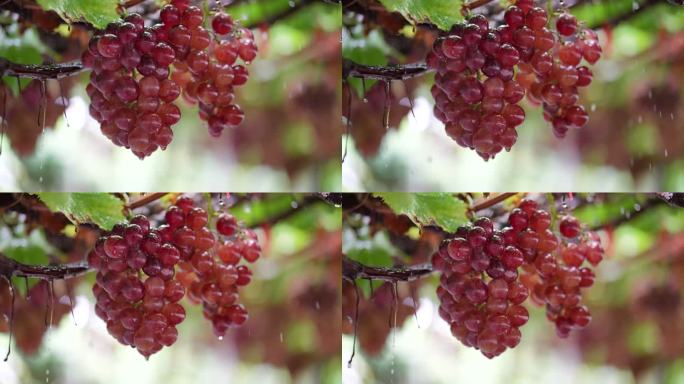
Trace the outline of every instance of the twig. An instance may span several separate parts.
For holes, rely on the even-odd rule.
[[[302,200],[297,202],[296,201],[296,206],[290,209],[280,213],[272,217],[267,218],[255,223],[251,224],[250,227],[255,228],[266,226],[271,226],[279,222],[287,219],[299,212],[312,205],[318,202],[327,201],[320,196],[316,195],[309,195]]]
[[[475,0],[463,5],[463,9],[466,10],[472,10],[485,5],[495,0]]]
[[[428,276],[434,272],[431,264],[425,264],[410,266],[403,266],[391,268],[377,267],[367,266],[357,261],[351,259],[345,255],[343,258],[343,278],[348,281],[352,282],[357,279],[367,279],[380,280],[388,282],[409,281],[413,281]]]
[[[144,206],[162,198],[166,196],[169,193],[150,193],[139,198],[133,201],[126,205],[125,209],[129,210],[133,210],[140,207]]]
[[[608,25],[615,26],[640,14],[644,11],[651,8],[653,6],[663,2],[660,0],[648,0],[641,4],[638,4],[639,8],[632,10],[631,8],[629,12],[622,13],[618,15],[603,21],[599,22],[594,25],[588,26],[593,29],[597,29],[602,28]]]
[[[655,197],[648,200],[641,204],[639,210],[633,212],[629,214],[623,214],[614,219],[597,225],[592,227],[592,230],[599,230],[609,228],[616,228],[623,224],[631,221],[642,215],[651,209],[658,206],[665,205],[667,201],[660,197]]]
[[[487,199],[484,201],[471,207],[469,210],[471,212],[478,212],[489,208],[517,195],[517,193],[503,193]]]
[[[317,2],[317,0],[299,0],[294,6],[288,7],[282,11],[269,16],[261,20],[256,21],[243,25],[244,27],[249,28],[255,28],[265,24],[266,25],[271,25],[277,22],[287,18],[296,13],[302,9],[308,6]]]
[[[85,262],[56,265],[50,265],[46,266],[40,265],[30,265],[24,264],[9,258],[0,252],[0,275],[4,276],[9,279],[12,277],[29,277],[49,280],[56,279],[68,279],[77,277],[85,274],[91,271],[90,267]]]
[[[81,62],[74,62],[58,64],[34,65],[25,65],[12,62],[4,58],[0,57],[0,77],[5,76],[9,76],[22,78],[43,79],[41,80],[52,79],[59,79],[80,74],[86,70],[83,66]]]
[[[371,66],[360,64],[348,59],[343,59],[343,79],[350,77],[373,79],[386,81],[395,80],[404,80],[424,75],[432,71],[423,63],[383,67],[381,66]]]

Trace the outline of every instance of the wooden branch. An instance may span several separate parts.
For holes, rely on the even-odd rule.
[[[383,67],[381,66],[371,66],[360,64],[348,59],[343,59],[343,80],[351,77],[372,79],[384,81],[399,80],[404,80],[424,75],[432,71],[423,63]]]
[[[343,279],[352,282],[357,279],[365,279],[380,280],[388,282],[413,281],[428,276],[434,272],[433,267],[429,264],[425,264],[410,266],[403,266],[391,268],[377,267],[373,267],[367,266],[344,255],[343,258]]]
[[[598,29],[602,28],[606,26],[616,26],[621,23],[630,19],[640,14],[646,10],[651,8],[657,4],[662,3],[662,0],[647,0],[643,3],[639,4],[638,8],[625,13],[620,14],[608,19],[594,25],[589,25],[589,28],[594,29]]]
[[[517,195],[517,193],[502,193],[491,197],[480,203],[475,205],[470,208],[470,212],[478,212],[489,208]]]
[[[74,62],[58,64],[32,65],[17,64],[1,57],[0,58],[0,77],[7,76],[45,80],[48,79],[59,79],[80,74],[86,71],[81,62]]]
[[[132,210],[144,206],[162,198],[166,196],[169,193],[151,193],[143,196],[133,201],[126,205],[125,209]]]
[[[595,231],[608,228],[616,228],[623,224],[631,221],[642,215],[655,207],[664,205],[669,201],[661,196],[663,195],[657,195],[657,196],[646,201],[640,205],[640,209],[629,214],[623,214],[611,220],[597,225],[590,229]],[[672,194],[675,195],[682,195],[680,194]]]
[[[315,194],[309,195],[302,200],[297,202],[296,206],[278,214],[272,217],[266,218],[261,221],[254,223],[249,226],[252,228],[256,228],[266,226],[272,226],[291,217],[301,211],[316,203],[325,201],[321,196]]]
[[[252,28],[256,28],[262,25],[266,25],[270,26],[277,22],[287,18],[296,13],[302,9],[308,6],[318,2],[317,0],[295,0],[295,5],[288,7],[282,11],[268,16],[264,19],[243,25],[244,27],[252,29]]]
[[[472,10],[480,7],[486,5],[495,0],[475,0],[463,5],[463,9],[466,10]]]
[[[56,265],[41,266],[39,265],[29,265],[18,262],[0,253],[0,275],[6,278],[17,277],[27,277],[38,278],[47,280],[60,279],[69,279],[81,276],[93,270],[85,262]]]

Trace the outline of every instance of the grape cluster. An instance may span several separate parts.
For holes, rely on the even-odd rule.
[[[238,288],[249,284],[252,276],[251,270],[246,265],[238,265],[241,259],[251,263],[257,260],[260,256],[261,250],[255,234],[252,230],[239,227],[235,218],[224,214],[218,218],[216,225],[217,232],[225,239],[217,242],[214,252],[196,251],[188,261],[180,264],[179,278],[188,290],[188,297],[193,303],[202,304],[204,317],[212,322],[214,334],[218,337],[223,337],[226,331],[232,326],[242,325],[247,319],[247,312],[243,306],[237,303],[238,299]]]
[[[532,301],[537,304],[546,306],[547,319],[555,323],[558,337],[567,338],[572,328],[583,328],[590,322],[591,316],[586,306],[580,305],[582,295],[580,291],[593,285],[595,278],[595,274],[591,268],[583,265],[585,261],[596,267],[602,260],[604,252],[597,234],[591,232],[582,235],[579,223],[574,217],[566,216],[560,220],[560,226],[559,248],[555,255],[539,255],[535,261],[535,268],[531,270],[526,279],[530,285]]]
[[[591,29],[579,30],[576,18],[568,13],[562,13],[556,20],[556,34],[545,27],[546,23],[534,23],[529,21],[536,19],[548,20],[546,12],[540,8],[519,7],[513,6],[506,11],[505,19],[515,36],[524,32],[534,36],[532,46],[521,52],[522,63],[518,67],[519,71],[516,77],[521,85],[526,88],[528,99],[535,105],[543,104],[544,119],[552,124],[554,135],[562,139],[570,128],[581,129],[587,124],[589,117],[584,107],[578,104],[579,100],[578,88],[585,87],[591,84],[593,77],[592,71],[586,65],[580,65],[583,59],[588,63],[593,65],[600,59],[602,52],[596,33]]]
[[[95,247],[88,255],[89,264],[97,270],[96,282],[92,289],[97,303],[95,308],[96,314],[107,323],[107,331],[122,344],[134,347],[143,355],[147,357],[176,342],[178,334],[176,326],[185,319],[185,309],[178,303],[185,294],[185,289],[175,277],[175,267],[181,259],[180,251],[171,241],[162,238],[160,231],[151,228],[149,220],[144,216],[136,216],[127,224],[117,224],[112,231],[98,240]]]
[[[559,16],[556,23],[556,34],[546,27],[550,21],[544,8],[534,7],[534,0],[518,0],[515,5],[508,8],[504,16],[505,24],[492,28],[484,15],[471,16],[465,23],[455,25],[450,31],[437,39],[427,59],[427,66],[436,71],[435,85],[430,89],[435,100],[434,115],[445,124],[447,134],[460,145],[474,150],[485,160],[492,159],[504,149],[510,150],[517,140],[517,127],[525,121],[525,112],[518,104],[526,96],[538,104],[544,102],[545,118],[553,124],[555,134],[561,138],[570,127],[580,128],[587,124],[588,116],[582,106],[577,105],[579,98],[577,89],[591,84],[592,73],[587,66],[579,66],[582,57],[592,65],[600,58],[601,48],[595,33],[590,30],[579,31],[575,18],[566,12]]]
[[[218,236],[230,236],[229,240],[220,241],[209,227],[210,221],[206,210],[195,206],[194,200],[182,196],[164,214],[165,223],[152,230],[148,217],[136,216],[127,224],[118,224],[108,233],[99,239],[88,257],[89,264],[98,271],[93,291],[96,299],[96,314],[107,322],[107,329],[120,343],[131,346],[147,357],[174,343],[178,336],[176,326],[185,319],[185,308],[178,303],[187,293],[190,301],[203,303],[205,315],[213,322],[215,333],[221,337],[229,327],[242,325],[247,320],[247,310],[237,303],[237,288],[249,284],[252,272],[245,266],[237,265],[242,258],[252,263],[258,259],[261,251],[255,233],[246,229],[227,213],[217,219]]]
[[[519,328],[528,321],[529,315],[525,307],[521,306],[529,294],[528,290],[518,279],[518,269],[524,262],[524,256],[520,249],[508,241],[505,232],[493,230],[493,223],[487,218],[479,218],[471,228],[460,227],[455,238],[445,241],[433,258],[433,266],[442,272],[437,293],[441,303],[439,311],[441,317],[451,324],[452,334],[465,345],[479,349],[485,356],[492,358],[502,353],[508,348],[514,348],[520,342],[521,334]]]
[[[429,66],[437,71],[432,92],[436,102],[434,110],[435,116],[445,124],[447,134],[463,147],[474,149],[485,160],[491,159],[504,149],[509,150],[517,140],[516,128],[525,120],[525,111],[517,104],[523,99],[525,91],[514,78],[514,66],[519,62],[519,54],[515,47],[503,40],[497,29],[490,30],[488,21],[484,16],[478,15],[469,19],[467,24],[456,24],[447,35],[437,39],[427,61]]]
[[[202,9],[189,5],[189,0],[173,0],[159,11],[161,22],[152,26],[145,26],[142,16],[132,13],[119,22],[109,24],[105,30],[94,35],[82,57],[84,66],[93,70],[86,91],[91,99],[90,113],[101,125],[101,132],[116,145],[128,148],[141,159],[160,149],[165,149],[173,139],[171,127],[180,121],[181,111],[174,102],[182,93],[185,100],[193,103],[199,101],[200,117],[208,122],[210,135],[218,137],[225,128],[239,125],[244,120],[244,113],[235,102],[234,88],[246,84],[249,75],[245,66],[237,63],[238,57],[248,64],[256,57],[257,49],[252,32],[245,28],[238,28],[228,14],[217,13],[212,21],[213,33],[203,27],[204,15]]]
[[[491,219],[479,218],[469,227],[459,227],[454,237],[444,241],[432,259],[432,264],[441,274],[437,295],[440,301],[439,315],[450,324],[452,334],[465,345],[479,349],[485,356],[492,358],[519,344],[521,337],[520,328],[529,320],[529,313],[523,304],[530,295],[535,304],[546,305],[548,318],[555,323],[559,336],[566,337],[573,327],[580,328],[586,326],[591,319],[587,308],[580,305],[582,289],[593,285],[594,273],[589,267],[580,268],[584,259],[595,265],[601,261],[603,253],[598,237],[593,233],[583,234],[578,221],[571,217],[564,217],[559,226],[560,236],[553,232],[551,215],[531,200],[524,200],[509,215],[507,226],[500,230],[495,229]]]

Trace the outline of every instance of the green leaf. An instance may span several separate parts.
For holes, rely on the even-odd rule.
[[[461,12],[462,0],[379,0],[388,10],[401,13],[406,19],[415,24],[426,22],[431,22],[443,30],[448,30],[455,24],[463,20]]]
[[[110,194],[104,193],[61,193],[45,192],[43,193],[38,193],[39,198],[53,211],[58,211],[64,213],[74,224],[85,223],[94,223],[104,229],[109,230],[116,224],[125,220],[123,213],[124,206],[122,201]]]
[[[119,4],[118,0],[37,0],[40,5],[45,9],[54,11],[60,15],[63,19],[72,22],[82,21],[84,20],[103,30],[109,23],[121,19],[117,12],[117,8]]]
[[[43,248],[37,245],[30,245],[22,246],[10,247],[3,249],[3,253],[10,258],[21,263],[32,265],[43,265],[48,264],[49,260],[47,254]]]
[[[448,193],[401,193],[393,192],[391,193],[376,193],[375,195],[383,199],[395,212],[406,215],[416,224],[421,226],[430,225],[435,225],[440,227],[449,232],[455,232],[459,226],[467,223],[467,204]]]

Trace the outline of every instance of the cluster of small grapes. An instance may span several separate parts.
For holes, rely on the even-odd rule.
[[[146,28],[143,18],[135,13],[127,16],[120,22],[109,24],[105,30],[93,36],[82,58],[84,66],[93,70],[87,92],[91,99],[90,113],[101,125],[101,131],[116,145],[131,149],[134,154],[142,159],[160,148],[165,149],[173,139],[172,127],[180,120],[181,113],[174,101],[183,93],[185,99],[192,102],[200,100],[200,117],[208,121],[212,136],[219,136],[226,127],[239,125],[244,120],[244,114],[238,105],[234,104],[234,88],[247,83],[248,71],[244,66],[235,64],[239,56],[246,64],[255,58],[257,51],[252,32],[244,28],[237,28],[230,17],[222,12],[216,15],[212,23],[213,29],[222,39],[219,43],[212,34],[203,27],[204,15],[200,8],[189,5],[189,0],[173,0],[160,11],[161,23]]]
[[[428,66],[436,70],[435,83],[431,90],[436,102],[434,110],[435,116],[446,125],[446,133],[461,146],[475,150],[485,160],[493,158],[504,149],[509,150],[517,140],[516,128],[525,120],[525,112],[518,104],[523,98],[525,93],[523,88],[514,78],[514,67],[519,61],[519,53],[515,47],[502,39],[502,35],[499,31],[502,27],[490,30],[488,21],[484,16],[478,15],[469,19],[467,23],[455,25],[447,35],[437,39],[431,52],[427,59]]]
[[[534,6],[534,0],[518,0],[504,13],[505,24],[491,29],[487,18],[481,15],[472,16],[465,24],[457,24],[446,34],[435,41],[432,52],[427,56],[427,66],[437,72],[432,92],[436,102],[434,110],[435,116],[446,125],[446,133],[460,145],[474,150],[486,160],[493,158],[504,149],[510,150],[517,140],[516,128],[525,121],[525,112],[518,104],[527,93],[531,101],[544,104],[545,118],[553,124],[555,134],[561,138],[570,127],[580,128],[587,124],[588,116],[584,108],[578,105],[578,88],[590,85],[593,75],[587,66],[579,66],[582,57],[592,65],[601,57],[601,49],[596,34],[590,30],[578,31],[577,21],[572,15],[564,13],[559,16],[556,26],[559,37],[546,27],[549,21],[547,12],[542,8]]]
[[[204,304],[205,316],[213,322],[215,333],[221,337],[229,327],[242,325],[247,320],[247,312],[243,306],[237,304],[237,287],[247,285],[251,280],[251,271],[245,266],[236,265],[243,258],[251,263],[259,258],[261,250],[254,232],[246,229],[230,215],[221,215],[216,223],[218,234],[231,237],[232,241],[219,241],[209,227],[209,217],[205,210],[196,206],[192,198],[180,197],[165,213],[165,224],[151,230],[149,220],[144,216],[136,216],[127,224],[116,225],[111,232],[100,238],[88,256],[89,264],[98,271],[93,291],[97,301],[96,314],[107,322],[108,332],[124,345],[130,345],[147,357],[174,343],[179,335],[175,327],[185,319],[185,310],[179,303],[187,291],[191,301]]]
[[[185,309],[178,303],[185,294],[185,289],[179,281],[175,279],[175,267],[180,260],[180,251],[170,241],[163,239],[159,230],[151,229],[149,220],[144,216],[136,216],[127,224],[117,224],[110,233],[98,239],[94,248],[88,255],[89,264],[97,270],[96,282],[92,289],[97,303],[95,309],[97,315],[106,322],[108,332],[122,344],[134,347],[143,355],[147,357],[176,342],[178,334],[176,326],[185,319]]]
[[[595,279],[595,274],[591,268],[583,265],[586,260],[593,266],[597,266],[602,260],[604,252],[597,234],[592,232],[583,233],[576,218],[569,216],[561,218],[559,228],[561,236],[559,249],[557,253],[560,257],[548,254],[539,255],[535,261],[535,268],[529,270],[528,275],[523,278],[529,285],[533,302],[539,305],[545,305],[548,319],[555,323],[558,337],[567,338],[572,328],[583,328],[590,322],[591,316],[586,306],[580,305],[582,295],[581,290],[592,286]]]
[[[231,326],[241,326],[247,319],[248,315],[246,309],[238,303],[238,288],[248,285],[251,281],[252,273],[246,265],[238,265],[242,259],[251,263],[257,260],[260,256],[261,250],[255,234],[252,230],[242,227],[233,216],[226,214],[221,214],[216,223],[217,232],[225,238],[216,242],[216,246],[210,251],[201,250],[194,253],[188,262],[182,262],[179,267],[178,278],[188,290],[188,297],[193,303],[202,304],[204,317],[212,322],[214,334],[221,339]]]
[[[432,259],[433,266],[442,273],[437,291],[440,302],[439,314],[451,325],[452,334],[465,345],[479,349],[485,356],[492,358],[519,344],[521,336],[519,328],[527,322],[529,317],[528,311],[521,305],[527,298],[529,294],[528,288],[518,281],[518,269],[524,262],[524,255],[503,231],[494,230],[492,221],[487,218],[479,218],[471,228],[462,227],[458,229],[455,238],[445,241]]]
[[[246,84],[249,75],[245,66],[237,63],[239,57],[247,65],[257,56],[257,48],[252,31],[246,28],[238,28],[230,16],[223,13],[216,14],[211,22],[216,39],[212,38],[209,32],[202,27],[203,17],[202,12],[194,11],[192,19],[186,20],[186,13],[196,7],[189,7],[185,10],[178,4],[172,4],[162,7],[160,18],[164,24],[170,26],[175,33],[172,40],[177,56],[172,77],[183,89],[183,98],[192,104],[199,103],[199,117],[207,122],[210,135],[218,138],[224,129],[241,124],[244,119],[244,113],[240,107],[233,103],[235,99],[234,88]]]
[[[554,135],[562,139],[570,128],[580,129],[587,124],[589,117],[583,106],[578,104],[579,100],[578,88],[590,85],[594,75],[588,67],[580,64],[583,59],[593,65],[600,59],[602,52],[596,33],[589,29],[579,30],[577,20],[570,13],[562,12],[556,20],[556,34],[546,28],[548,16],[545,10],[532,7],[531,1],[518,1],[518,5],[509,8],[505,14],[505,20],[514,36],[525,36],[517,39],[526,46],[520,48],[521,60],[516,78],[521,85],[526,88],[528,99],[535,104],[543,104],[544,118],[552,124]]]
[[[590,268],[579,268],[585,259],[596,265],[602,258],[603,252],[598,237],[592,234],[580,235],[579,221],[571,217],[563,217],[560,226],[560,234],[567,239],[560,239],[551,229],[551,215],[531,200],[523,200],[518,207],[510,211],[507,227],[497,231],[489,218],[480,218],[474,222],[472,227],[460,227],[452,239],[445,240],[432,258],[433,267],[442,273],[437,293],[440,300],[440,316],[450,323],[452,334],[465,345],[479,349],[485,356],[492,358],[518,345],[521,335],[519,328],[527,322],[529,315],[523,304],[532,291],[533,302],[547,306],[548,319],[555,322],[559,335],[567,336],[573,327],[581,328],[588,324],[590,316],[586,307],[580,306],[581,296],[580,289],[593,285],[594,273]],[[525,272],[519,275],[519,269]]]

